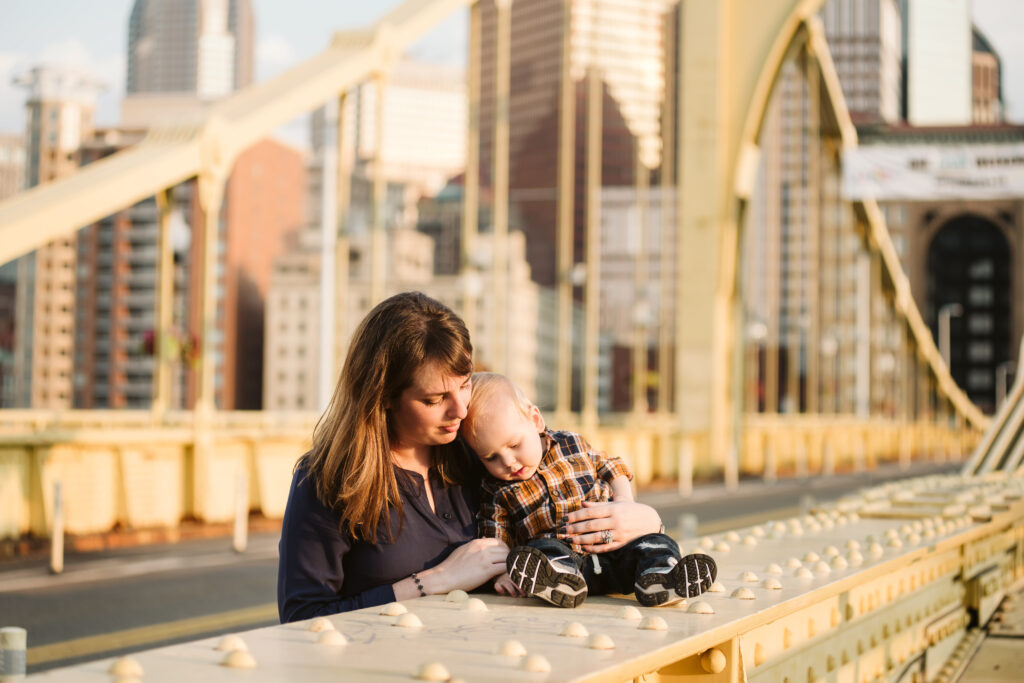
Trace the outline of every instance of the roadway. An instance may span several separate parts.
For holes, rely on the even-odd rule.
[[[277,623],[276,601],[277,537],[276,533],[251,534],[247,551],[241,555],[230,550],[230,539],[212,539],[67,556],[63,575],[50,575],[46,559],[0,561],[0,626],[20,626],[27,629],[29,673],[103,657]],[[954,470],[960,465],[920,463],[905,473],[890,465],[866,473],[768,483],[742,481],[737,492],[727,493],[721,485],[698,486],[686,500],[669,490],[642,490],[637,498],[656,507],[669,528],[679,535],[683,515],[697,515],[699,535],[792,516],[812,502],[826,502],[863,487],[899,478]]]

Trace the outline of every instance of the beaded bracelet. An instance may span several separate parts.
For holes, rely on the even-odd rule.
[[[412,572],[411,576],[418,590],[421,597],[426,597],[426,593],[421,583],[421,581],[416,572]]]

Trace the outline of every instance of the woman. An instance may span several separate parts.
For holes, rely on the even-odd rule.
[[[391,297],[373,308],[357,328],[331,402],[315,428],[312,448],[296,465],[282,527],[278,583],[279,615],[282,623],[459,589],[472,590],[504,572],[508,546],[494,538],[474,539],[480,468],[456,436],[470,395],[472,348],[464,322],[446,306],[420,293],[410,292]],[[636,503],[598,505],[573,513],[566,530],[592,551],[610,550],[661,525],[653,509]],[[606,529],[612,532],[614,544],[602,544]]]

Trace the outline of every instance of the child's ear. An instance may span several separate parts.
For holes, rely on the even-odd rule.
[[[542,415],[536,405],[532,405],[530,411],[530,418],[533,425],[535,426],[539,433],[545,431],[545,422]]]

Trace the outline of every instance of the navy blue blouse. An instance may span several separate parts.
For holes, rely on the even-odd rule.
[[[306,469],[300,468],[294,473],[283,521],[279,549],[278,595],[279,618],[283,623],[388,603],[395,600],[392,584],[412,574],[439,564],[458,546],[474,538],[479,485],[446,486],[434,468],[429,471],[429,480],[436,510],[431,509],[421,475],[395,467],[405,523],[399,528],[399,513],[392,508],[389,515],[395,541],[388,543],[386,534],[379,532],[376,544],[358,540],[339,528],[340,517],[317,501],[313,482],[305,479]]]

